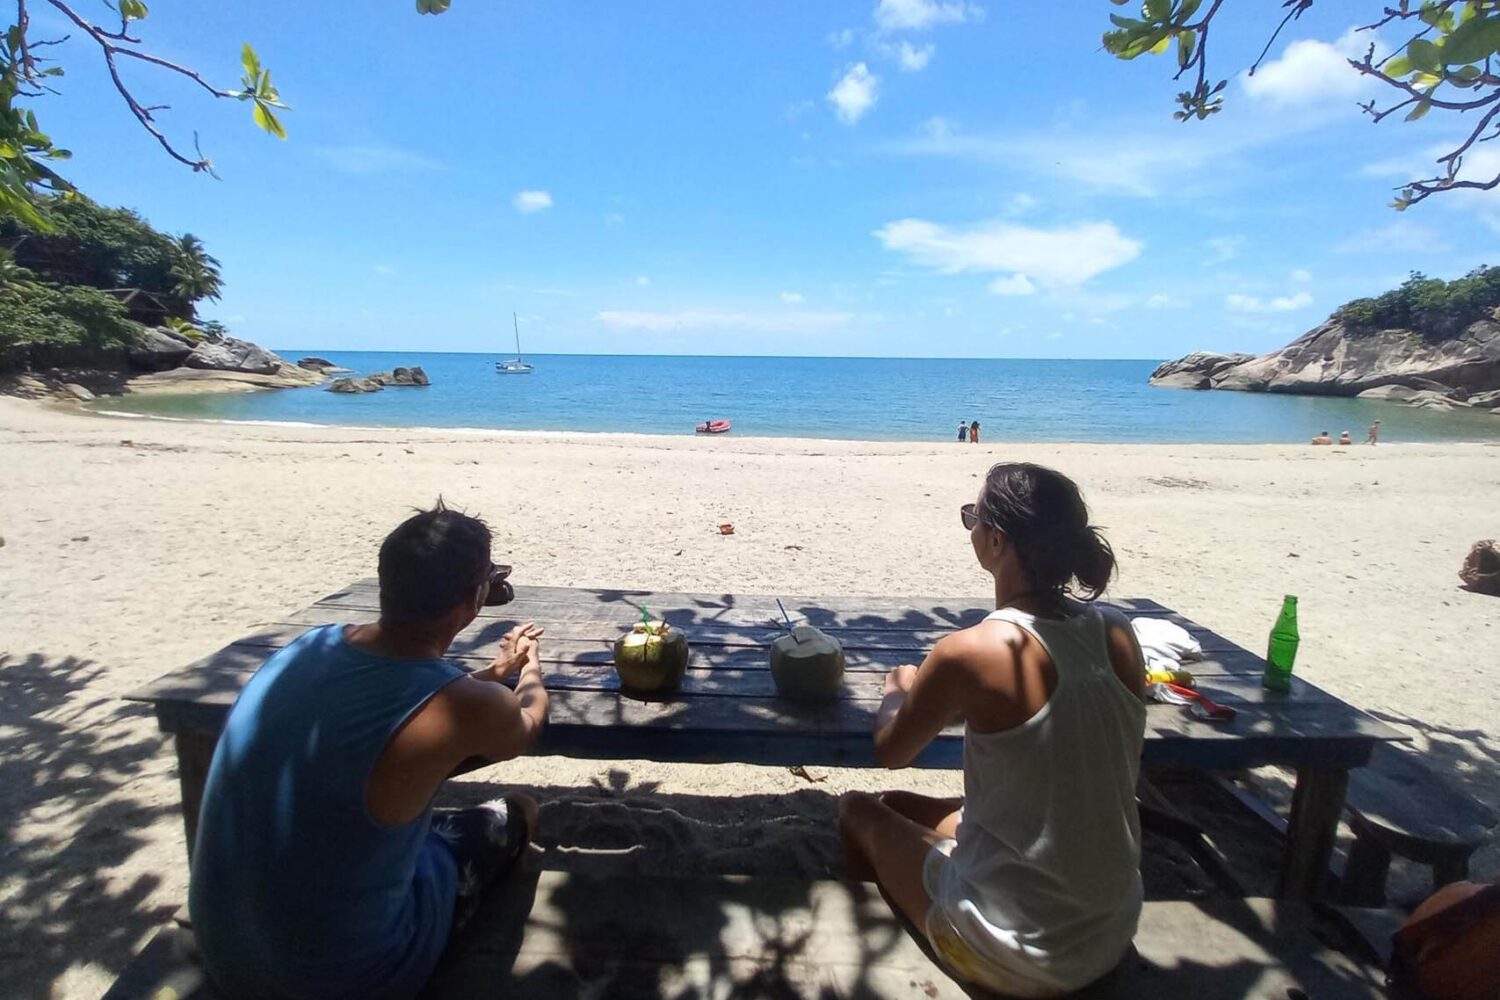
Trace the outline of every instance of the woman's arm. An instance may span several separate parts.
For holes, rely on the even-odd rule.
[[[959,716],[968,685],[968,673],[960,654],[962,632],[939,641],[920,666],[901,665],[886,676],[884,697],[877,716],[874,736],[876,760],[888,769],[905,767],[947,726]]]

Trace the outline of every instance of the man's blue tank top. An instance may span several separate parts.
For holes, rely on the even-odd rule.
[[[345,641],[341,624],[312,629],[268,660],[246,685],[233,707],[213,757],[202,805],[191,873],[190,912],[200,950],[215,984],[232,996],[339,997],[398,997],[414,995],[428,979],[446,943],[453,914],[458,874],[451,854],[431,830],[431,807],[411,823],[394,827],[377,821],[367,812],[367,779],[393,733],[436,692],[465,672],[449,660],[394,660],[362,651]]]

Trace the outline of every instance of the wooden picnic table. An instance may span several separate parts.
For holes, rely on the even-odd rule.
[[[778,698],[770,677],[768,645],[782,632],[777,597],[519,586],[512,604],[488,608],[456,638],[449,656],[475,669],[488,665],[507,629],[532,619],[546,627],[542,668],[551,702],[549,723],[535,752],[582,758],[876,768],[871,734],[886,671],[900,663],[917,662],[947,632],[976,623],[994,608],[976,599],[781,597],[793,622],[815,625],[842,640],[848,667],[838,700],[814,706]],[[1366,764],[1375,744],[1404,738],[1398,732],[1297,676],[1287,693],[1262,688],[1263,659],[1152,600],[1112,600],[1129,615],[1165,618],[1185,627],[1203,645],[1205,661],[1192,665],[1200,691],[1239,712],[1230,723],[1199,722],[1178,706],[1149,705],[1144,759],[1206,769],[1231,769],[1274,763],[1295,768],[1297,775],[1279,887],[1282,897],[1306,898],[1318,895],[1328,868],[1350,769]],[[174,736],[189,849],[214,747],[238,692],[261,663],[313,625],[374,620],[378,615],[378,584],[367,578],[329,595],[305,610],[286,615],[202,660],[165,675],[128,697],[153,704],[161,729]],[[621,692],[612,664],[612,642],[641,617],[641,607],[687,633],[692,657],[679,693],[644,701]],[[949,726],[913,763],[918,767],[961,768],[962,725]]]

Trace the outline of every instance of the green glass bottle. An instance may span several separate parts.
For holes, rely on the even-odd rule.
[[[1285,691],[1291,687],[1291,677],[1299,643],[1299,635],[1297,623],[1297,596],[1286,595],[1280,613],[1270,634],[1266,665],[1262,685],[1270,690]]]

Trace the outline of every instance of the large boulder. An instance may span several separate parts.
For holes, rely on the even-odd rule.
[[[385,385],[372,379],[366,378],[352,378],[347,377],[337,379],[330,385],[328,391],[339,393],[362,393],[382,391]]]
[[[373,373],[368,376],[369,380],[383,386],[409,387],[430,385],[430,380],[421,366],[411,367],[397,367],[389,372],[381,372]]]
[[[1500,388],[1500,322],[1482,318],[1452,337],[1434,340],[1412,330],[1351,331],[1336,319],[1323,323],[1281,350],[1225,365],[1210,365],[1211,371],[1199,371],[1206,362],[1197,359],[1225,357],[1195,354],[1160,367],[1156,373],[1202,375],[1210,388],[1306,394],[1353,396],[1389,386],[1434,392],[1443,398],[1440,404],[1431,397],[1411,401],[1431,405],[1461,405],[1467,395],[1485,395]],[[1154,373],[1152,381],[1157,384],[1183,384],[1159,380]]]
[[[1151,384],[1164,386],[1199,389],[1213,388],[1213,378],[1229,369],[1252,359],[1252,354],[1221,354],[1209,352],[1195,352],[1180,359],[1163,363],[1150,376]]]
[[[196,345],[184,364],[191,368],[259,374],[274,374],[286,363],[280,357],[258,345],[231,337],[210,335]]]
[[[196,345],[186,337],[164,327],[142,328],[136,339],[136,343],[128,349],[128,360],[132,369],[150,372],[166,371],[183,365],[193,352]]]

